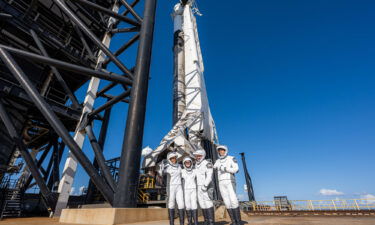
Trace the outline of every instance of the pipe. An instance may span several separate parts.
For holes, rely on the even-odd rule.
[[[119,175],[119,179],[115,195],[114,207],[136,207],[137,203],[137,196],[140,164],[143,132],[146,108],[147,94],[151,57],[153,36],[155,16],[156,6],[156,0],[145,0],[143,24],[141,28],[140,35],[135,73],[131,94],[131,101],[129,106],[125,134],[120,162]]]
[[[98,143],[92,129],[92,127],[91,125],[87,125],[85,129],[95,155],[95,158],[101,171],[103,176],[111,187],[113,191],[115,191],[116,185],[111,174],[109,169],[105,161],[106,161],[103,155],[103,151],[99,144]]]

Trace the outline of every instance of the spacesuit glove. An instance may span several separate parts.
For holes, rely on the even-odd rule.
[[[159,163],[157,167],[158,167],[157,169],[157,173],[158,172],[160,176],[162,176],[165,168],[165,166],[162,162],[160,163]]]
[[[201,190],[205,192],[207,191],[207,187],[205,185],[201,187]]]

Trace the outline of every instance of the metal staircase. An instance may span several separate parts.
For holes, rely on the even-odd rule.
[[[21,215],[22,208],[21,207],[21,194],[19,189],[8,189],[6,195],[5,194],[4,204],[1,212],[1,216],[0,219],[2,219],[5,217],[20,217]]]

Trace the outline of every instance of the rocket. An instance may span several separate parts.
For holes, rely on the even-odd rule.
[[[203,147],[202,142],[205,140],[214,144],[218,142],[215,124],[211,114],[206,89],[204,75],[204,67],[197,27],[194,4],[193,0],[185,0],[175,5],[172,16],[174,23],[174,42],[173,46],[174,58],[173,101],[173,114],[172,118],[174,126],[170,131],[162,140],[159,146],[143,159],[143,168],[155,166],[165,155],[165,151],[175,151],[179,152],[181,156],[188,155],[192,156],[192,153],[196,150]]]

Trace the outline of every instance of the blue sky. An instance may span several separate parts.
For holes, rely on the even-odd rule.
[[[245,152],[257,200],[270,200],[276,195],[286,195],[291,199],[357,198],[369,194],[375,195],[375,182],[373,178],[375,150],[375,28],[375,1],[363,0],[300,1],[296,0],[236,1],[237,2],[197,0],[202,16],[197,19],[205,67],[206,84],[212,113],[217,127],[220,143],[228,145],[231,154],[239,158],[238,153]],[[143,145],[155,148],[172,126],[172,78],[173,60],[172,50],[173,26],[170,14],[176,1],[159,0],[158,4],[146,121]],[[118,156],[121,148],[127,106],[115,106],[110,126],[110,134],[104,149],[107,158]],[[76,190],[87,185],[87,176],[80,168],[75,184]],[[242,164],[238,176],[238,194],[244,199]],[[114,47],[121,44],[121,39],[113,42]],[[90,151],[86,142],[85,151]]]

